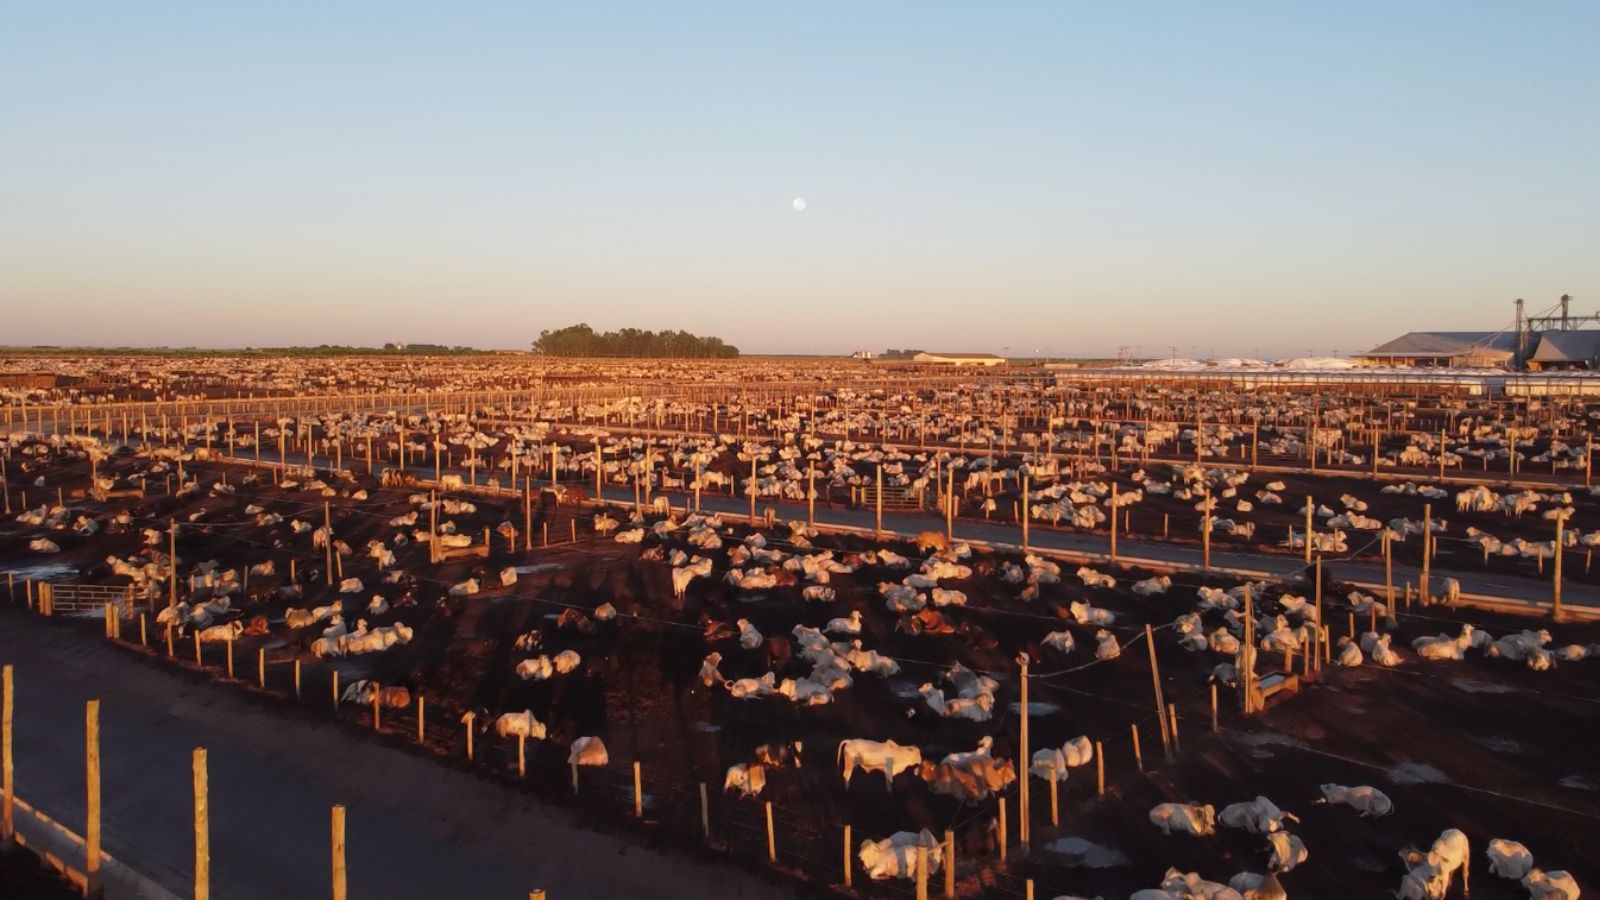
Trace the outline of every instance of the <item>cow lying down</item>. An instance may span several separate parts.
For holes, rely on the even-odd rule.
[[[943,847],[931,833],[925,829],[918,833],[900,831],[880,841],[865,840],[860,844],[858,856],[864,872],[873,880],[892,878],[911,878],[915,876],[919,847],[927,847],[929,874],[938,871],[942,862]]]
[[[1199,836],[1209,836],[1215,832],[1216,824],[1216,809],[1210,805],[1181,804],[1177,803],[1162,803],[1152,808],[1149,814],[1150,821],[1162,830],[1163,834],[1170,835],[1175,832]]]
[[[1320,804],[1345,804],[1358,811],[1363,818],[1384,816],[1393,812],[1393,804],[1388,796],[1376,788],[1369,786],[1344,786],[1330,783],[1319,786],[1324,798],[1313,802]]]

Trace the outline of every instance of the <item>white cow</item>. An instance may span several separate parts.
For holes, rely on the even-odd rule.
[[[865,771],[879,771],[884,773],[887,787],[892,788],[893,778],[907,770],[920,766],[922,759],[920,748],[913,746],[902,746],[891,740],[882,742],[865,739],[846,739],[840,742],[836,754],[836,761],[842,763],[844,779],[848,787],[854,772],[858,767]]]
[[[1463,873],[1464,881],[1470,881],[1470,849],[1467,837],[1458,829],[1446,829],[1433,843],[1429,851],[1425,853],[1409,846],[1399,853],[1409,870],[1403,879],[1400,894],[1401,898],[1415,897],[1419,900],[1439,900],[1447,894],[1455,873],[1459,868]]]
[[[1113,576],[1099,572],[1087,566],[1081,566],[1076,573],[1086,587],[1097,587],[1111,589],[1115,588],[1116,582]]]
[[[1088,625],[1109,626],[1115,623],[1115,614],[1109,610],[1093,606],[1081,601],[1071,601],[1069,605],[1069,613],[1077,624]]]
[[[576,739],[571,746],[569,754],[569,764],[585,766],[606,766],[609,762],[608,751],[599,737],[585,736]]]
[[[723,657],[719,652],[713,651],[704,658],[699,674],[701,681],[708,687],[724,680],[718,668]]]
[[[243,633],[245,625],[241,622],[235,621],[230,623],[211,626],[200,631],[199,636],[201,641],[206,643],[215,642],[233,642]]]
[[[1230,886],[1206,880],[1194,872],[1184,873],[1174,868],[1169,868],[1163,878],[1159,890],[1167,893],[1167,896],[1181,900],[1242,900],[1240,893]]]
[[[1361,649],[1370,657],[1382,667],[1396,667],[1402,662],[1399,654],[1390,647],[1392,635],[1388,634],[1379,635],[1370,631],[1362,634],[1360,641]]]
[[[1198,836],[1208,836],[1214,834],[1216,823],[1216,814],[1213,806],[1175,803],[1163,803],[1151,808],[1149,815],[1150,821],[1162,830],[1163,834],[1170,835],[1175,831]]]
[[[681,600],[685,597],[688,586],[695,577],[709,577],[712,572],[712,560],[695,556],[693,561],[686,565],[675,567],[672,571],[672,579],[675,598]]]
[[[1365,661],[1360,648],[1347,634],[1339,639],[1336,664],[1342,667],[1359,667]]]
[[[1299,822],[1298,817],[1291,813],[1285,813],[1268,798],[1258,795],[1254,800],[1246,802],[1237,802],[1224,807],[1218,815],[1218,821],[1226,827],[1244,830],[1254,834],[1269,834],[1283,830],[1284,819]]]
[[[1095,655],[1097,659],[1102,660],[1114,659],[1120,656],[1120,646],[1115,636],[1108,631],[1103,629],[1096,633],[1097,646]]]
[[[925,683],[919,687],[919,692],[930,710],[943,717],[968,719],[977,722],[988,721],[992,715],[994,700],[993,693],[979,693],[972,697],[959,696],[947,699],[941,689],[936,688],[930,683]]]
[[[1376,788],[1369,786],[1345,786],[1330,783],[1319,786],[1324,797],[1314,802],[1318,804],[1345,804],[1358,811],[1361,817],[1379,817],[1393,813],[1393,804],[1388,796]]]
[[[1534,868],[1522,880],[1522,884],[1529,892],[1531,900],[1577,900],[1581,893],[1579,887],[1570,874],[1563,870],[1554,870],[1546,871]]]
[[[777,686],[775,673],[769,672],[759,678],[742,678],[724,682],[724,686],[728,690],[731,697],[742,700],[770,696],[776,692]]]
[[[927,829],[919,833],[897,832],[890,837],[879,841],[864,840],[859,847],[858,856],[864,872],[874,881],[889,878],[911,878],[915,876],[919,847],[926,847],[929,873],[936,872],[942,862],[943,846]]]
[[[1309,854],[1303,842],[1300,838],[1285,831],[1278,831],[1268,835],[1268,842],[1272,852],[1268,862],[1269,868],[1278,872],[1288,872],[1308,859]]]
[[[754,649],[764,643],[764,638],[756,628],[746,619],[741,618],[735,623],[740,633],[739,642],[741,647],[748,650]]]
[[[1519,880],[1527,876],[1533,868],[1534,861],[1531,852],[1521,843],[1507,839],[1495,838],[1490,841],[1486,851],[1491,874],[1503,878]]]
[[[1132,587],[1133,592],[1141,596],[1148,597],[1163,593],[1171,586],[1171,577],[1164,575],[1160,575],[1136,582]]]
[[[1094,760],[1094,750],[1092,742],[1084,735],[1067,741],[1061,748],[1046,748],[1034,753],[1031,760],[1030,771],[1033,776],[1048,780],[1053,769],[1058,779],[1066,779],[1066,769],[1085,766]]]
[[[554,667],[551,659],[547,656],[542,655],[537,657],[520,661],[515,668],[515,672],[521,679],[539,681],[546,680],[552,677],[554,673]]]
[[[1070,654],[1075,648],[1075,640],[1071,632],[1063,630],[1047,634],[1040,643],[1043,647],[1052,649],[1063,654]]]
[[[861,614],[859,610],[855,610],[847,617],[835,618],[830,620],[823,630],[828,633],[834,633],[850,635],[860,635],[862,631],[862,625]]]
[[[521,736],[535,740],[544,740],[547,735],[546,725],[535,718],[531,711],[525,710],[521,712],[502,714],[495,722],[496,733],[501,737],[512,737]]]

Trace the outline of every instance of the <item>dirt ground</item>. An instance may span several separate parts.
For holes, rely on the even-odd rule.
[[[727,522],[711,579],[695,579],[682,600],[674,599],[668,563],[641,556],[688,547],[681,531],[629,545],[594,536],[591,507],[545,506],[536,512],[534,550],[495,534],[491,557],[431,565],[421,544],[397,548],[399,583],[387,584],[363,548],[416,527],[389,524],[414,509],[409,490],[327,480],[334,493],[274,487],[269,475],[246,484],[242,468],[196,464],[203,486],[227,478],[235,493],[151,497],[130,509],[130,525],[85,539],[64,533],[48,563],[73,582],[123,584],[104,561],[143,549],[142,530],[179,523],[178,554],[186,562],[215,559],[227,570],[273,560],[275,573],[253,578],[229,616],[266,619],[266,634],[246,635],[233,645],[237,687],[252,692],[261,650],[271,699],[293,703],[290,670],[299,661],[304,715],[327,717],[334,672],[344,686],[365,677],[427,698],[426,751],[463,766],[468,738],[459,716],[474,710],[481,724],[504,712],[530,710],[549,727],[549,739],[528,744],[526,783],[516,778],[516,742],[477,732],[474,765],[552,803],[572,804],[583,823],[620,828],[632,817],[632,761],[642,763],[647,841],[700,851],[699,782],[709,785],[713,844],[750,866],[766,867],[765,811],[759,802],[721,796],[722,773],[766,743],[801,742],[803,765],[768,772],[780,871],[822,887],[839,881],[841,828],[849,823],[858,839],[920,828],[957,832],[963,895],[1020,895],[1022,877],[1039,881],[1039,895],[1121,896],[1157,884],[1168,865],[1223,881],[1240,870],[1264,871],[1263,839],[1225,828],[1211,838],[1164,837],[1146,819],[1149,808],[1164,801],[1226,804],[1264,794],[1295,814],[1312,859],[1283,880],[1292,896],[1330,899],[1384,895],[1404,874],[1395,852],[1456,826],[1480,846],[1493,836],[1521,840],[1544,867],[1570,869],[1580,883],[1600,885],[1600,860],[1588,831],[1600,820],[1599,658],[1564,664],[1542,674],[1474,652],[1460,662],[1420,662],[1408,649],[1414,637],[1455,632],[1465,620],[1500,637],[1541,623],[1436,607],[1405,612],[1384,627],[1407,659],[1401,668],[1331,669],[1299,695],[1247,720],[1224,689],[1219,734],[1210,734],[1210,671],[1223,657],[1181,649],[1169,623],[1194,608],[1198,586],[1233,587],[1233,580],[1178,577],[1164,595],[1140,596],[1129,588],[1151,572],[1116,571],[1116,588],[1086,588],[1068,567],[1031,602],[992,573],[1018,557],[976,554],[971,578],[940,583],[967,593],[967,605],[942,610],[954,633],[916,636],[899,629],[875,588],[908,572],[868,563],[832,579],[833,603],[804,602],[798,584],[747,592],[723,583],[728,553],[750,530]],[[994,799],[963,805],[904,775],[889,792],[880,778],[861,776],[846,790],[833,753],[842,738],[894,739],[935,758],[993,736],[995,756],[1015,759],[1020,744],[1015,657],[1024,650],[1033,658],[1031,750],[1086,735],[1103,745],[1107,793],[1097,797],[1093,766],[1072,771],[1061,799],[1061,826],[1051,827],[1046,784],[1032,779],[1034,846],[1001,866],[993,849]],[[723,677],[801,677],[810,666],[769,644],[745,650],[734,635],[708,640],[705,625],[747,619],[768,638],[786,638],[796,625],[818,627],[855,609],[863,614],[863,644],[901,662],[898,676],[863,675],[825,707],[799,708],[780,698],[740,701],[696,678],[706,652],[721,652]],[[380,593],[392,609],[368,616],[347,605],[346,619],[413,627],[413,641],[381,653],[326,660],[309,652],[322,627],[288,628],[283,612],[334,602],[322,552],[291,521],[320,525],[326,501],[334,534],[355,551],[341,565],[365,587],[344,598],[358,608]],[[998,713],[990,723],[939,718],[916,695],[955,661],[1000,681]],[[1363,821],[1347,808],[1312,805],[1321,783],[1374,784],[1395,800],[1394,815]],[[578,652],[580,670],[545,682],[516,677],[517,637],[539,630],[541,653]],[[477,507],[449,517],[465,535],[523,522],[520,501],[459,495]],[[1162,759],[1144,625],[1153,625],[1162,689],[1180,718],[1179,750]],[[1114,612],[1112,633],[1126,649],[1118,658],[1091,666],[1097,628],[1071,623],[1072,599]],[[612,755],[609,768],[581,772],[580,799],[572,801],[565,747],[585,735],[601,735]],[[22,527],[0,529],[0,570],[37,571]],[[416,731],[416,703],[382,713],[383,740],[409,742]],[[841,558],[877,549],[865,538],[821,534],[810,543]],[[1600,642],[1600,626],[1550,625],[1554,647]],[[1323,602],[1335,641],[1348,630],[1341,587],[1329,584]],[[1524,896],[1484,868],[1472,877],[1479,898]],[[1053,843],[1070,836],[1098,845],[1097,868]],[[1078,649],[1065,657],[1039,642],[1059,629],[1073,633]],[[371,727],[371,710],[346,704],[335,714],[359,727]],[[856,886],[864,894],[901,894],[905,882],[870,885],[858,874]],[[86,472],[55,472],[50,485],[81,489]],[[214,644],[204,649],[208,677],[217,677],[225,651]],[[193,644],[180,642],[169,665],[193,667]],[[476,576],[482,592],[453,598],[447,588]],[[1141,729],[1144,773],[1135,767],[1130,726]],[[1260,612],[1273,612],[1281,587],[1257,594]],[[1010,840],[1017,841],[1017,789],[1009,791]],[[766,545],[795,551],[781,524]],[[588,627],[558,623],[566,610],[586,614]],[[611,623],[591,619],[605,602],[621,614]],[[291,558],[301,597],[285,600]],[[521,568],[515,585],[499,587],[498,572]],[[167,656],[152,622],[150,658]],[[1375,518],[1408,513],[1374,503]],[[254,523],[265,512],[283,516],[277,526]],[[75,502],[103,515],[122,507]],[[137,628],[124,624],[123,639],[137,645]],[[1222,623],[1215,611],[1204,618],[1208,632]],[[1136,524],[1159,505],[1135,507]],[[540,547],[544,524],[558,545]]]
[[[66,900],[80,896],[69,883],[34,854],[21,846],[0,850],[0,895],[11,900]]]

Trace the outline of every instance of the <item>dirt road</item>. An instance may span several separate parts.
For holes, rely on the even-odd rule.
[[[8,610],[0,613],[0,661],[16,665],[17,793],[80,834],[83,827],[83,701],[97,696],[102,702],[104,841],[106,850],[181,897],[190,894],[193,856],[190,754],[195,746],[209,748],[213,896],[229,898],[302,898],[328,895],[330,879],[328,810],[337,802],[348,806],[348,882],[353,897],[418,898],[515,898],[541,887],[554,899],[607,896],[700,897],[779,897],[786,891],[731,868],[658,853],[620,838],[575,828],[564,815],[501,785],[362,738],[341,727],[299,719],[232,693],[141,662],[82,632]]]

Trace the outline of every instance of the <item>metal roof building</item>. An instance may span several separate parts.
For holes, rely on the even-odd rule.
[[[1005,359],[997,355],[984,353],[957,353],[927,352],[918,352],[912,359],[912,362],[964,366],[996,366],[1005,363]]]
[[[1516,334],[1510,331],[1493,332],[1411,332],[1355,357],[1362,365],[1389,366],[1476,368],[1504,366],[1511,360],[1515,352]]]
[[[1541,370],[1569,368],[1595,369],[1600,367],[1600,330],[1573,330],[1569,331],[1547,331],[1539,336],[1534,352],[1528,359],[1529,367]]]

